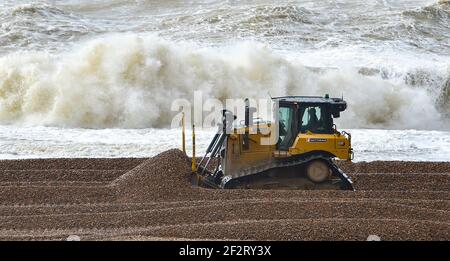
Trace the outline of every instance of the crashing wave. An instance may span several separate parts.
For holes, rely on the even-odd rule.
[[[344,96],[350,106],[344,117],[340,119],[342,125],[353,127],[414,128],[424,129],[449,127],[438,108],[438,95],[428,89],[403,83],[396,83],[382,78],[378,75],[366,75],[359,73],[358,69],[310,70],[297,60],[289,61],[263,44],[248,42],[225,48],[200,48],[189,43],[167,41],[154,35],[118,34],[81,43],[71,51],[52,54],[43,51],[15,52],[0,58],[0,124],[11,124],[64,126],[97,128],[112,127],[134,128],[149,127],[168,127],[172,119],[171,103],[176,98],[192,99],[194,90],[201,90],[205,98],[212,97],[223,100],[227,98],[262,97],[266,98],[269,91],[273,96],[286,95],[321,95],[328,93],[333,96]]]

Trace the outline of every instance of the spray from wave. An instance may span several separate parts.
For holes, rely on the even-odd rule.
[[[448,120],[439,108],[438,95],[447,94],[440,100],[448,100],[448,87],[434,94],[426,89],[404,83],[394,83],[375,75],[360,74],[357,69],[346,69],[315,71],[303,66],[300,61],[289,60],[262,44],[247,42],[224,48],[200,48],[190,43],[170,42],[154,35],[123,34],[109,36],[81,43],[70,52],[52,54],[42,51],[16,52],[0,58],[0,124],[41,125],[96,128],[113,127],[130,128],[165,127],[170,124],[173,114],[170,109],[173,98],[191,98],[195,90],[201,90],[204,96],[218,99],[252,97],[267,97],[268,91],[273,95],[321,95],[328,93],[333,96],[344,96],[350,107],[341,119],[341,124],[347,127],[417,128],[422,129],[448,129]]]

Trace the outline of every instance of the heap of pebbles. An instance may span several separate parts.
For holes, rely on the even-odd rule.
[[[172,149],[147,160],[118,178],[111,183],[117,190],[120,199],[126,202],[141,202],[150,199],[158,200],[159,199],[166,199],[178,195],[182,195],[191,188],[190,181],[190,176],[191,168],[189,158],[181,150]]]

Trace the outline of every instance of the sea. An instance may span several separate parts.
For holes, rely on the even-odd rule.
[[[174,116],[179,115],[174,100],[192,102],[196,92],[201,93],[203,100],[258,99],[289,95],[312,95],[344,98],[349,106],[335,122],[338,129],[351,132],[356,161],[393,160],[422,161],[450,161],[450,0],[388,0],[210,1],[82,0],[61,0],[33,1],[1,0],[0,5],[0,159],[98,157],[150,157],[171,148],[181,148],[181,126],[173,126]],[[196,155],[201,157],[215,132],[215,127],[196,125]],[[187,154],[192,154],[191,129],[187,128]]]

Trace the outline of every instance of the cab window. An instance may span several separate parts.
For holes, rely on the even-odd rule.
[[[332,130],[329,117],[327,117],[326,108],[325,106],[308,106],[304,108],[303,113],[301,117],[301,125],[300,132],[305,134],[308,130],[313,133],[331,133]]]
[[[279,135],[278,148],[281,149],[287,149],[290,145],[294,135],[293,130],[294,108],[292,107],[280,107],[279,110]]]

